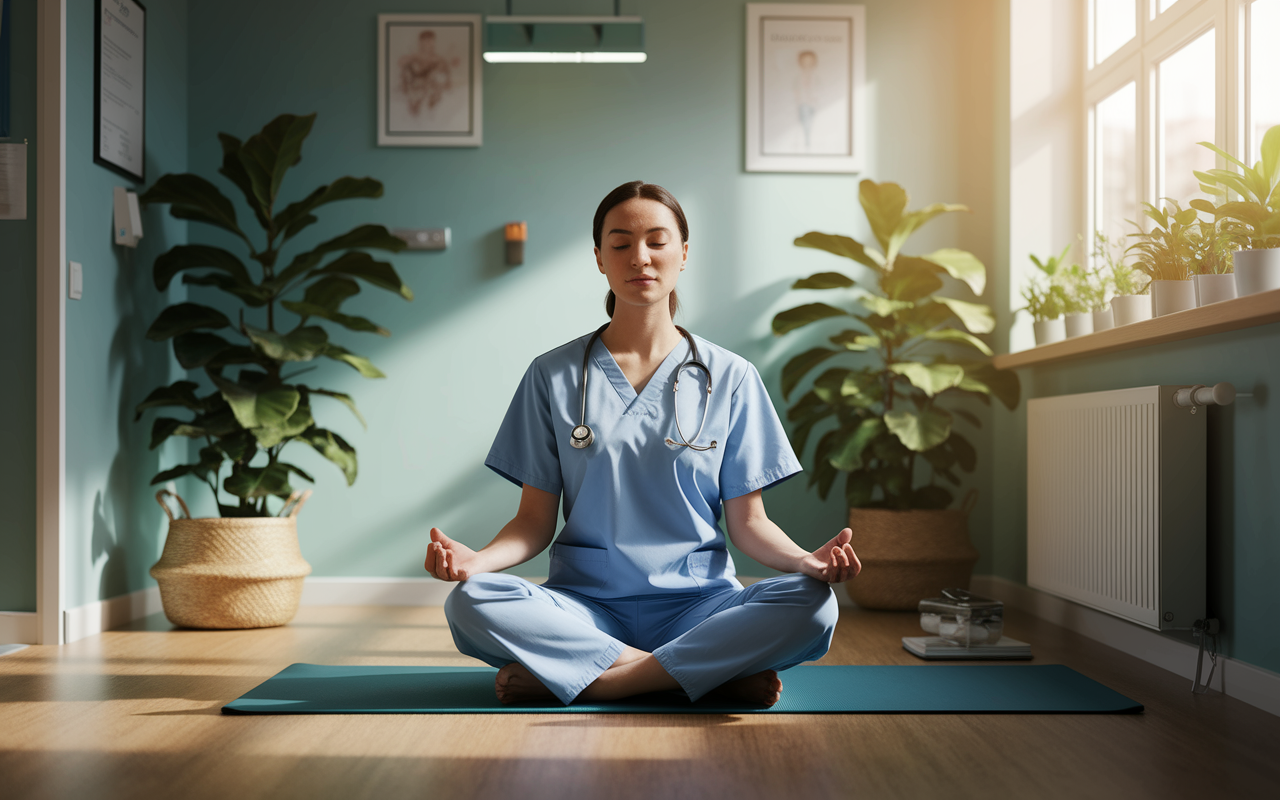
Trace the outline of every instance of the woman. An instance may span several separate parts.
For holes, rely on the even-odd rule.
[[[485,464],[523,489],[517,514],[484,549],[476,552],[433,527],[425,567],[437,579],[462,582],[446,600],[445,613],[459,650],[499,668],[495,691],[503,703],[542,699],[605,701],[653,691],[683,689],[692,701],[712,691],[768,707],[780,698],[778,671],[825,654],[838,616],[830,584],[847,580],[860,570],[847,528],[812,554],[801,549],[767,518],[760,491],[801,470],[757,372],[749,362],[674,325],[677,279],[688,257],[688,225],[678,202],[663,188],[638,181],[622,185],[605,197],[595,214],[593,232],[597,265],[609,284],[607,326],[537,358],[524,376]],[[724,510],[729,537],[743,553],[786,574],[741,588],[717,521]],[[499,572],[531,558],[551,544],[550,579],[542,586]],[[552,545],[562,493],[565,525]]]

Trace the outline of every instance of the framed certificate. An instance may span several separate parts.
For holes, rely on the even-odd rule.
[[[862,171],[865,152],[864,73],[865,51],[865,11],[862,5],[747,3],[745,165],[747,172],[806,172],[849,173]]]
[[[138,183],[144,182],[145,131],[145,69],[146,9],[138,0],[96,0],[95,41],[95,104],[94,161]]]
[[[482,143],[482,14],[379,14],[378,19],[378,112],[377,143],[381,146],[455,147],[479,147]]]

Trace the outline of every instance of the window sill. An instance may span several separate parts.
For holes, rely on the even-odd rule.
[[[1010,354],[997,355],[992,362],[999,369],[1013,369],[1108,353],[1261,325],[1280,321],[1280,290],[1273,290],[1176,313]]]

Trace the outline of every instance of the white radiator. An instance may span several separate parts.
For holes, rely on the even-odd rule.
[[[1028,402],[1028,585],[1154,629],[1186,628],[1205,617],[1206,493],[1206,408],[1180,407],[1173,400],[1180,386],[1150,386],[1123,390],[1035,399]]]

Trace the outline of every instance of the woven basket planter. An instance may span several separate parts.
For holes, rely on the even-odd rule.
[[[880,610],[916,610],[920,599],[939,596],[944,588],[967,588],[979,554],[969,541],[966,510],[902,511],[875,509],[850,509],[849,525],[853,532],[852,546],[862,564],[860,574],[846,585],[851,597],[859,607]]]
[[[170,521],[162,556],[149,572],[159,584],[164,611],[170,622],[182,627],[212,629],[235,629],[272,627],[286,624],[296,615],[305,576],[312,570],[301,554],[297,537],[296,516],[311,492],[296,493],[285,506],[288,516],[268,518],[192,518],[182,498],[175,496],[187,516],[176,519],[164,501],[167,491],[156,494]]]

